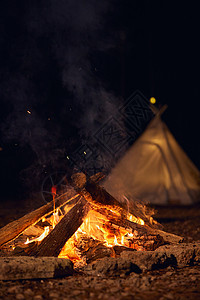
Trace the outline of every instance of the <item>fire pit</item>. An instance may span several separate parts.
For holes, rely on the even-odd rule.
[[[45,266],[45,257],[51,257],[56,269],[58,261],[52,257],[59,259],[68,259],[73,262],[75,268],[83,267],[88,270],[90,269],[89,265],[95,265],[94,269],[100,271],[102,267],[102,260],[99,266],[99,259],[103,259],[105,264],[112,269],[114,263],[116,274],[121,269],[120,265],[126,265],[129,260],[127,273],[134,272],[141,272],[145,270],[163,267],[170,265],[176,266],[181,256],[185,256],[184,247],[173,248],[183,241],[182,237],[161,231],[162,226],[153,219],[150,211],[144,206],[138,203],[121,202],[114,198],[97,183],[104,177],[99,173],[87,179],[83,173],[77,173],[68,179],[69,187],[66,193],[56,198],[56,189],[54,186],[53,196],[53,200],[47,204],[0,229],[0,244],[2,253],[8,257],[12,257],[12,263],[15,256],[18,257],[15,261],[20,263],[19,256],[27,257],[23,264],[33,263],[32,257],[38,258],[43,257],[44,259],[42,264]],[[198,245],[194,245],[196,254],[192,253],[194,261],[198,261],[199,250]],[[67,272],[53,272],[59,276],[65,276]],[[8,273],[4,272],[1,279],[9,278]],[[53,276],[42,272],[44,277]],[[178,251],[179,258],[172,254]],[[31,274],[34,279],[39,274]],[[143,261],[152,262],[143,265]],[[105,267],[103,272],[110,272]],[[69,274],[73,273],[71,269],[67,273]],[[167,244],[169,248],[163,248]],[[23,278],[29,276],[25,274]],[[12,278],[15,278],[12,272]],[[61,269],[66,267],[62,266]]]

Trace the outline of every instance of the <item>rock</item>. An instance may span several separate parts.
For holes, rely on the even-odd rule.
[[[194,246],[195,254],[195,258],[194,259],[195,263],[200,263],[200,243],[196,243]]]
[[[143,252],[145,251],[129,252],[122,252],[121,255],[122,258],[126,259],[127,263],[131,262],[139,267],[143,271],[148,270],[148,271],[152,270],[156,270],[163,269],[169,267],[175,267],[177,266],[181,268],[187,266],[193,265],[195,263],[200,263],[200,243],[189,243],[191,244],[181,243],[183,244],[161,246],[154,251],[149,251]]]
[[[174,273],[170,271],[169,271],[165,273],[166,276],[170,276]]]
[[[34,296],[33,300],[43,300],[43,299],[42,295],[38,295]]]
[[[115,287],[110,288],[110,292],[113,293],[117,293],[115,292],[119,291],[119,288],[114,286]]]
[[[44,257],[40,258],[28,257],[0,257],[0,280],[16,280],[29,279],[52,278],[62,277],[72,275],[73,271],[73,263],[68,259],[64,259],[53,257]]]
[[[74,295],[72,296],[77,296],[81,294],[81,291],[79,290],[74,290],[72,294]]]
[[[145,270],[147,269],[147,265],[148,261],[150,261],[152,256],[154,252],[155,251],[141,251],[131,252],[125,251],[121,253],[121,257],[126,260],[129,261],[130,261],[137,265],[141,270]]]
[[[59,294],[55,292],[50,292],[49,295],[50,298],[59,298]]]
[[[194,281],[197,279],[195,276],[191,276],[190,278],[193,282]]]
[[[169,293],[164,296],[168,299],[172,299],[173,300],[174,299],[174,295],[171,293]]]
[[[130,260],[126,260],[126,259],[120,257],[118,258],[107,258],[107,257],[94,262],[92,268],[94,273],[101,274],[103,274],[111,276],[120,276],[118,275],[123,274],[127,275],[131,273],[131,272],[140,273],[141,273],[141,271],[139,267]]]
[[[183,244],[173,245],[168,245],[159,247],[155,252],[164,253],[169,257],[173,257],[172,256],[176,259],[177,266],[181,268],[187,266],[193,265],[195,261],[197,263],[199,258],[198,258],[200,251],[200,243],[191,243],[185,244],[187,243],[181,243]]]
[[[170,255],[168,256],[165,252],[161,251],[161,252],[152,251],[140,252],[142,251],[139,251],[135,252],[131,252],[133,253],[128,252],[124,252],[120,255],[128,261],[130,261],[136,265],[143,271],[160,269],[168,267],[170,265],[176,265],[176,261],[174,257]]]
[[[91,292],[90,291],[89,297],[92,298],[95,296],[95,293]]]
[[[141,289],[145,289],[150,286],[150,281],[148,277],[142,277],[140,281],[140,287]]]
[[[16,298],[17,300],[21,300],[25,299],[24,295],[22,294],[16,294]]]
[[[95,262],[90,265],[85,267],[85,271],[98,276],[104,275],[125,277],[127,275],[134,273],[140,274],[143,271],[150,271],[163,269],[168,268],[168,272],[164,275],[167,277],[173,275],[173,268],[177,267],[181,268],[186,266],[190,266],[196,263],[200,263],[200,243],[185,243],[174,245],[165,245],[160,247],[154,251],[132,251],[134,252],[125,251],[121,253],[120,257],[114,258],[110,257],[106,257]]]
[[[177,263],[176,259],[174,255],[170,253],[167,253],[163,251],[158,252],[154,251],[154,252],[147,264],[147,270],[157,270],[166,268],[170,266],[176,266],[177,264]]]
[[[19,293],[20,291],[20,287],[18,286],[13,286],[7,289],[8,294],[9,293]]]
[[[24,291],[24,295],[28,297],[29,296],[33,296],[34,293],[33,292],[31,289],[27,289]]]

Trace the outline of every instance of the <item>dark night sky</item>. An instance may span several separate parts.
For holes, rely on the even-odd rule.
[[[109,1],[35,0],[7,1],[0,4],[0,120],[0,160],[1,166],[0,177],[4,194],[15,195],[24,188],[24,177],[29,177],[28,186],[37,177],[42,180],[44,173],[59,168],[67,168],[63,162],[64,155],[75,148],[97,125],[105,121],[111,113],[115,114],[119,105],[136,90],[140,90],[147,98],[155,96],[158,104],[168,104],[168,108],[163,117],[176,139],[196,165],[200,169],[199,114],[198,107],[200,95],[199,80],[199,34],[198,5],[180,2],[171,4],[166,1],[145,1],[123,0]],[[31,110],[30,116],[26,110]]]

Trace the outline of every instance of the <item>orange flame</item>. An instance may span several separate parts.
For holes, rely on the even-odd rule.
[[[95,211],[91,210],[81,226],[64,246],[58,257],[74,259],[74,262],[82,260],[78,253],[78,249],[76,249],[76,242],[81,236],[83,234],[94,239],[101,241],[105,246],[110,247],[116,246],[116,245],[120,246],[124,246],[135,249],[135,246],[132,240],[136,237],[137,233],[133,232],[129,229],[125,229],[110,223],[105,217]],[[129,214],[128,219],[134,222],[139,224],[144,225],[144,221],[142,219],[134,217],[133,215]]]
[[[49,226],[47,226],[44,228],[44,232],[37,238],[36,238],[29,240],[29,239],[28,237],[25,243],[26,244],[27,244],[37,241],[41,241],[48,235],[49,231]]]
[[[138,234],[136,230],[132,232],[132,229],[126,229],[111,223],[104,215],[91,209],[88,214],[84,221],[75,233],[67,242],[61,251],[58,257],[67,258],[71,259],[74,262],[78,262],[82,261],[80,249],[77,247],[78,243],[84,236],[87,238],[92,238],[98,241],[104,245],[108,247],[123,246],[135,249],[137,247],[137,250],[142,250],[133,243]],[[50,226],[46,226],[43,233],[39,237],[29,240],[28,238],[25,244],[27,244],[35,241],[39,242],[43,240],[50,232],[50,228],[54,228],[58,222],[62,219],[63,215],[60,209],[55,209],[56,186],[53,186],[51,190],[53,198],[54,204],[53,211],[50,217],[43,217],[41,222],[47,221]],[[137,223],[141,225],[145,224],[142,219],[131,214],[128,212],[126,217],[129,221]],[[111,210],[111,212],[119,217],[116,212]],[[64,209],[66,211],[67,204]]]

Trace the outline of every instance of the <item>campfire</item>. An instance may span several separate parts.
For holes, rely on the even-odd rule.
[[[67,191],[59,196],[57,195],[56,186],[52,187],[52,201],[45,205],[17,220],[7,225],[0,230],[0,245],[1,249],[11,256],[57,257],[70,259],[75,264],[87,264],[103,257],[117,257],[124,251],[152,251],[165,244],[176,243],[180,242],[181,238],[172,234],[167,233],[161,230],[161,226],[152,218],[152,214],[145,206],[135,202],[130,202],[125,197],[125,201],[119,201],[112,196],[104,189],[99,184],[103,177],[101,172],[87,179],[84,173],[75,173],[68,181],[69,185]]]

